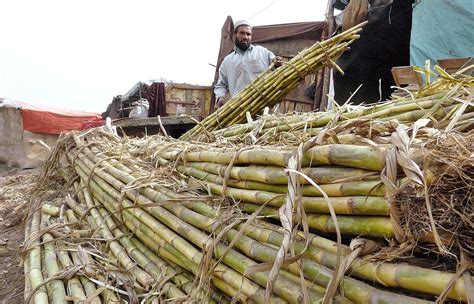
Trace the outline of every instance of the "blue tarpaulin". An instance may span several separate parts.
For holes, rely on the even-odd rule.
[[[437,59],[470,57],[474,57],[474,0],[418,0],[413,9],[413,14],[410,47],[410,65],[423,66],[427,59],[431,60],[431,64],[436,64]]]

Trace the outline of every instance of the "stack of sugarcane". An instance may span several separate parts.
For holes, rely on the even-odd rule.
[[[304,154],[300,172],[309,178],[300,177],[302,202],[307,215],[307,222],[310,227],[323,232],[334,233],[336,228],[334,220],[330,215],[329,199],[334,209],[341,233],[353,235],[363,235],[375,237],[390,237],[394,234],[389,215],[389,207],[385,196],[385,188],[380,179],[380,173],[384,167],[387,146],[368,146],[337,144],[310,147]],[[239,202],[239,206],[246,212],[254,212],[263,205],[262,214],[278,217],[278,210],[286,201],[286,194],[288,190],[288,177],[285,170],[293,151],[263,146],[256,146],[237,149],[196,150],[182,142],[179,148],[174,147],[164,148],[168,145],[158,139],[151,142],[150,152],[154,150],[156,159],[162,166],[177,158],[176,170],[184,175],[196,178],[216,196],[227,196]],[[316,183],[319,187],[314,187],[311,182]]]
[[[469,240],[463,240],[462,226],[468,228],[472,223],[469,219],[472,208],[469,203],[472,199],[471,183],[472,179],[472,134],[441,135],[437,129],[420,127],[427,124],[430,120],[420,120],[409,128],[394,122],[355,126],[345,131],[371,132],[362,136],[350,134],[335,135],[329,131],[304,144],[299,167],[299,199],[306,214],[305,219],[308,226],[316,231],[326,233],[339,233],[355,236],[360,235],[377,238],[395,238],[402,243],[409,234],[418,236],[410,239],[412,243],[426,242],[438,245],[441,252],[447,253],[437,232],[443,230],[448,247],[458,244],[472,244],[472,237],[468,232]],[[217,144],[194,144],[183,142],[175,142],[159,137],[140,147],[148,146],[148,153],[153,161],[163,166],[172,164],[173,169],[196,180],[213,195],[231,198],[247,213],[259,212],[271,218],[281,219],[280,210],[288,201],[287,194],[289,190],[288,164],[297,149],[290,146],[239,146],[219,148]],[[447,167],[438,162],[433,168],[424,157],[428,154],[434,160],[443,147],[448,148],[446,137],[450,139],[450,151],[455,151],[451,158],[447,152],[443,156],[450,165],[450,177],[443,189],[450,189],[446,195],[451,197],[452,203],[435,201],[439,220],[448,214],[458,221],[445,225],[437,225],[432,215],[425,216],[426,211],[431,209],[429,202],[423,203],[418,221],[431,224],[414,234],[409,224],[409,213],[400,215],[400,211],[416,201],[424,202],[426,197],[434,194],[431,189],[440,183],[438,176],[445,175]],[[396,196],[409,185],[412,190],[410,200],[398,205]],[[454,182],[458,177],[466,187],[457,192]],[[429,142],[439,143],[438,147],[432,151],[424,146]],[[474,257],[474,251],[468,246],[465,250],[469,257]],[[459,210],[450,210],[455,204]],[[402,230],[401,222],[405,223]]]
[[[224,137],[230,140],[241,141],[248,139],[255,142],[279,141],[283,138],[290,140],[302,141],[318,134],[329,124],[333,126],[347,124],[357,121],[370,121],[377,120],[384,121],[397,120],[403,123],[409,124],[423,118],[432,118],[434,128],[454,130],[464,132],[471,130],[474,126],[473,100],[474,96],[474,77],[468,74],[474,67],[470,66],[453,74],[448,74],[436,66],[435,70],[439,75],[435,81],[424,86],[420,90],[392,100],[369,106],[352,106],[347,104],[332,111],[281,115],[275,114],[262,116],[259,120],[227,127],[212,132],[212,136],[205,134],[193,138],[204,141],[209,141],[209,138],[215,138]],[[426,78],[430,80],[431,71],[427,69],[424,73]],[[456,121],[456,126],[449,126],[454,117]]]
[[[454,274],[403,264],[371,262],[359,257],[368,253],[374,242],[362,239],[350,248],[312,234],[305,230],[292,236],[290,244],[292,254],[276,267],[277,262],[282,260],[280,249],[288,245],[288,232],[285,228],[257,219],[257,215],[246,216],[219,196],[211,196],[195,190],[163,167],[156,169],[150,166],[150,159],[161,161],[176,156],[173,146],[179,143],[162,141],[153,148],[164,148],[152,155],[146,150],[153,145],[146,146],[142,141],[125,140],[121,142],[111,137],[92,132],[85,135],[70,134],[61,140],[50,158],[54,163],[50,168],[62,174],[77,195],[77,201],[66,199],[68,207],[74,211],[73,221],[94,230],[107,245],[95,260],[103,260],[105,255],[134,279],[124,294],[136,295],[146,301],[158,297],[170,300],[193,300],[203,302],[224,302],[231,299],[243,302],[288,302],[292,303],[324,301],[368,303],[376,302],[393,303],[424,303],[440,295],[457,300],[466,301],[468,296],[468,283]],[[334,196],[360,194],[365,196],[380,191],[374,184],[370,187],[361,185],[345,186],[355,180],[363,183],[376,183],[373,172],[380,171],[385,153],[384,148],[322,146],[311,148],[303,155],[301,164],[309,169],[300,169],[315,180],[321,178],[331,182],[339,182],[334,188]],[[213,157],[214,162],[241,164],[252,162],[260,165],[281,166],[289,156],[287,151],[251,149],[247,151],[216,153],[219,149],[208,147],[209,153],[191,152],[179,154],[183,165]],[[39,211],[33,215],[30,229],[27,233],[33,244],[29,247],[30,265],[26,268],[41,273],[41,255],[47,256],[40,246],[47,246],[34,235],[45,235],[47,230],[39,231]],[[386,214],[386,206],[375,197],[367,203],[356,200],[332,204],[341,213]],[[47,276],[59,279],[34,283],[31,297],[47,297],[55,289],[53,282],[60,286],[70,277],[56,276],[58,269],[53,269]],[[225,173],[255,176],[276,181],[281,177],[280,168],[259,174],[261,167],[257,165],[244,172]],[[311,164],[350,166],[362,168],[352,171],[344,169],[328,176],[312,169]],[[213,186],[209,183],[209,190],[231,191],[232,186]],[[117,279],[114,284],[103,285],[104,289],[122,290]],[[319,211],[323,209],[322,204],[311,202],[308,206]],[[260,194],[254,191],[247,197],[259,199]],[[53,251],[60,252],[62,247],[54,246]],[[45,174],[42,182],[48,182],[49,175]],[[64,240],[45,240],[52,244]],[[273,197],[267,197],[266,202],[271,204]],[[246,189],[234,191],[247,193]]]
[[[239,93],[226,102],[225,105],[207,117],[195,127],[180,137],[184,140],[191,139],[200,134],[236,124],[245,121],[246,113],[248,112],[253,115],[259,113],[264,107],[274,105],[282,100],[285,96],[299,85],[301,80],[307,75],[311,73],[316,74],[321,69],[328,65],[334,64],[337,59],[348,47],[353,41],[359,37],[358,34],[365,23],[361,23],[353,28],[329,39],[317,43],[311,47],[302,51],[295,57],[278,68],[273,70],[273,66],[271,66],[248,85]]]
[[[25,303],[66,303],[71,300],[78,304],[89,299],[89,303],[120,303],[119,297],[109,289],[102,288],[107,284],[107,274],[94,263],[94,256],[98,256],[103,261],[107,261],[105,254],[97,251],[97,249],[86,244],[96,226],[80,224],[76,215],[70,210],[61,209],[45,202],[36,204],[37,208],[32,208],[25,229],[25,242],[22,249],[25,254],[24,266],[25,272],[25,289],[24,293]],[[106,266],[113,266],[114,262],[108,262]]]
[[[470,240],[456,238],[457,231],[469,229],[472,213],[472,172],[472,77],[443,75],[440,71],[442,77],[410,98],[356,110],[348,106],[336,112],[314,113],[265,119],[250,125],[230,127],[213,133],[214,143],[186,142],[158,136],[144,139],[120,139],[99,131],[64,135],[45,166],[42,185],[51,184],[55,173],[60,173],[72,195],[51,207],[51,196],[38,194],[32,203],[25,234],[25,301],[35,303],[86,302],[103,303],[118,302],[122,298],[129,302],[193,301],[210,303],[243,302],[351,302],[422,303],[436,299],[441,302],[447,298],[462,301],[472,300],[472,233],[466,230],[457,234]],[[375,262],[367,257],[379,258],[383,250],[372,256],[384,239],[406,241],[406,234],[413,243],[422,242],[436,244],[442,254],[452,244],[459,244],[461,264],[456,274],[423,268],[403,263]],[[424,128],[428,124],[447,131],[463,131],[467,134],[440,134],[440,129]],[[247,133],[253,143],[260,141],[261,145],[249,145],[238,136]],[[364,236],[345,247],[341,241],[355,236]],[[338,240],[334,242],[310,232],[320,232]],[[416,208],[417,218],[408,216]],[[418,249],[406,245],[404,251]],[[428,209],[429,216],[419,216]],[[413,122],[407,127],[400,122]]]
[[[23,250],[25,254],[25,303],[67,303],[71,301],[75,303],[122,303],[121,297],[126,297],[129,303],[138,303],[139,299],[146,303],[157,303],[166,300],[176,301],[191,300],[209,303],[229,303],[230,299],[221,292],[212,287],[207,294],[196,295],[193,274],[179,266],[174,259],[166,260],[166,254],[163,258],[150,249],[155,245],[146,238],[141,240],[135,236],[107,211],[92,198],[89,190],[80,188],[78,182],[75,186],[78,202],[70,196],[63,198],[61,208],[46,203],[38,204],[42,206],[32,210],[25,232],[26,236]]]

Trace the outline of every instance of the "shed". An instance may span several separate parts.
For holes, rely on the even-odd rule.
[[[58,137],[61,132],[87,128],[91,126],[96,126],[102,123],[100,116],[94,113],[76,111],[47,107],[39,107],[5,98],[0,98],[0,162],[6,163],[8,167],[35,168],[41,165],[49,153],[49,149],[54,146]]]

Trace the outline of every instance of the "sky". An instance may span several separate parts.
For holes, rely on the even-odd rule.
[[[104,111],[114,96],[124,94],[139,81],[162,78],[177,83],[186,83],[200,85],[212,85],[215,68],[210,64],[215,64],[218,56],[221,28],[227,16],[231,16],[233,20],[246,19],[256,25],[325,20],[327,0],[246,0],[232,1],[136,0],[132,1],[86,0],[77,1],[63,0],[1,0],[0,8],[0,98],[6,98],[41,106],[49,106],[100,113]]]

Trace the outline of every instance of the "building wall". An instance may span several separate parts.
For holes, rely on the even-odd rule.
[[[35,133],[24,130],[22,122],[21,111],[15,108],[7,107],[2,107],[0,110],[0,162],[6,163],[8,167],[33,168],[39,167],[49,154],[49,151],[46,145],[53,149],[58,136],[49,134]]]

